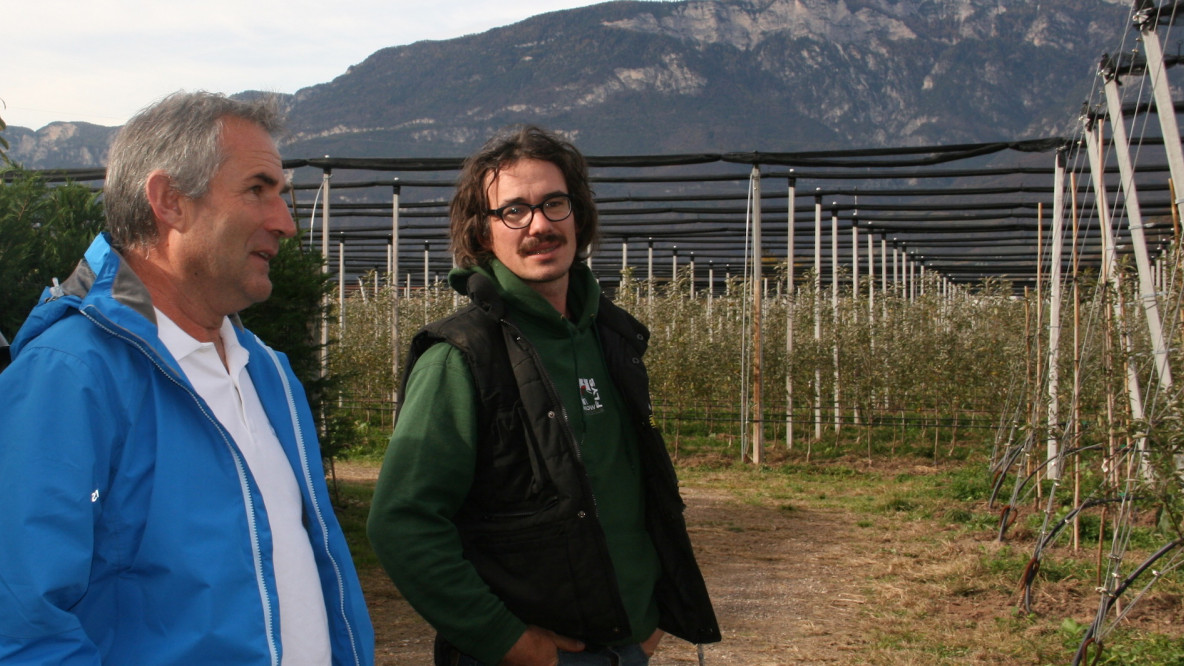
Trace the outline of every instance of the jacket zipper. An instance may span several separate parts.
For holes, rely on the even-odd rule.
[[[159,362],[154,349],[148,342],[126,330],[109,322],[92,306],[86,306],[78,311],[102,330],[126,342],[141,351],[163,375],[188,394],[204,417],[213,424],[233,457],[245,505],[257,584],[259,589],[267,635],[267,642],[272,666],[279,666],[279,654],[275,633],[274,612],[263,572],[263,565],[256,518],[256,508],[252,497],[244,461],[222,425],[205,407],[193,390],[182,382],[166,367]]]
[[[273,350],[255,336],[256,340],[272,361],[283,386],[291,418],[302,469],[302,478],[311,499],[312,509],[321,531],[323,549],[333,568],[340,602],[338,609],[347,632],[356,665],[361,666],[361,660],[358,650],[353,628],[350,622],[346,608],[346,590],[339,565],[331,550],[329,542],[329,534],[313,484],[303,432],[290,384],[282,366]]]

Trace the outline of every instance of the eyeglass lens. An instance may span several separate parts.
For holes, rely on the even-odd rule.
[[[509,204],[493,211],[511,228],[520,228],[529,224],[534,210],[540,210],[549,221],[558,222],[567,218],[572,213],[572,205],[570,197],[565,194],[551,197],[536,205],[521,203]]]

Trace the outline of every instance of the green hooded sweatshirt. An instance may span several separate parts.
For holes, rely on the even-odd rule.
[[[460,508],[472,483],[478,440],[476,390],[466,362],[458,350],[447,344],[436,344],[421,356],[409,376],[404,400],[375,491],[368,526],[369,536],[383,565],[407,601],[455,647],[487,664],[498,663],[526,628],[488,588],[462,555],[461,542],[451,518]],[[661,568],[644,523],[644,499],[635,438],[622,401],[605,364],[594,324],[601,290],[590,270],[578,263],[572,267],[567,306],[575,321],[564,319],[552,305],[495,259],[488,268],[452,271],[448,280],[463,294],[468,275],[475,270],[494,280],[510,319],[536,348],[560,397],[596,500],[597,514],[606,537],[622,599],[631,622],[633,643],[647,639],[656,628],[659,615],[652,592]]]

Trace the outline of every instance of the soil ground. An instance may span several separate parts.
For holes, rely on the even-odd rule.
[[[790,664],[1023,664],[1068,663],[1073,654],[1056,635],[1056,628],[1066,616],[1088,625],[1097,607],[1097,595],[1079,580],[1066,580],[1036,587],[1036,619],[1018,612],[1015,587],[1020,571],[984,572],[982,560],[1003,547],[987,532],[974,533],[934,520],[863,512],[833,503],[819,493],[754,501],[699,475],[682,484],[689,528],[723,631],[723,642],[704,647],[704,663],[767,666]],[[413,612],[379,568],[362,568],[361,574],[376,632],[378,665],[430,664],[433,631]],[[1178,596],[1154,599],[1130,620],[1151,630],[1181,635],[1184,616]],[[651,662],[653,666],[700,663],[695,647],[677,639],[666,639]],[[338,479],[361,482],[373,481],[375,467],[338,463]],[[908,474],[938,474],[936,467],[911,467]]]

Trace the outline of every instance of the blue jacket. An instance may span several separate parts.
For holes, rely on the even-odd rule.
[[[0,375],[0,662],[39,664],[279,664],[281,651],[277,597],[271,560],[271,538],[261,495],[240,451],[159,340],[148,292],[101,235],[94,241],[73,276],[59,289],[48,290],[12,342],[13,364]],[[285,359],[239,325],[239,341],[250,352],[249,373],[298,479],[305,505],[305,517],[325,596],[334,664],[357,666],[373,664],[373,632],[351,557],[331,506],[307,398]]]

